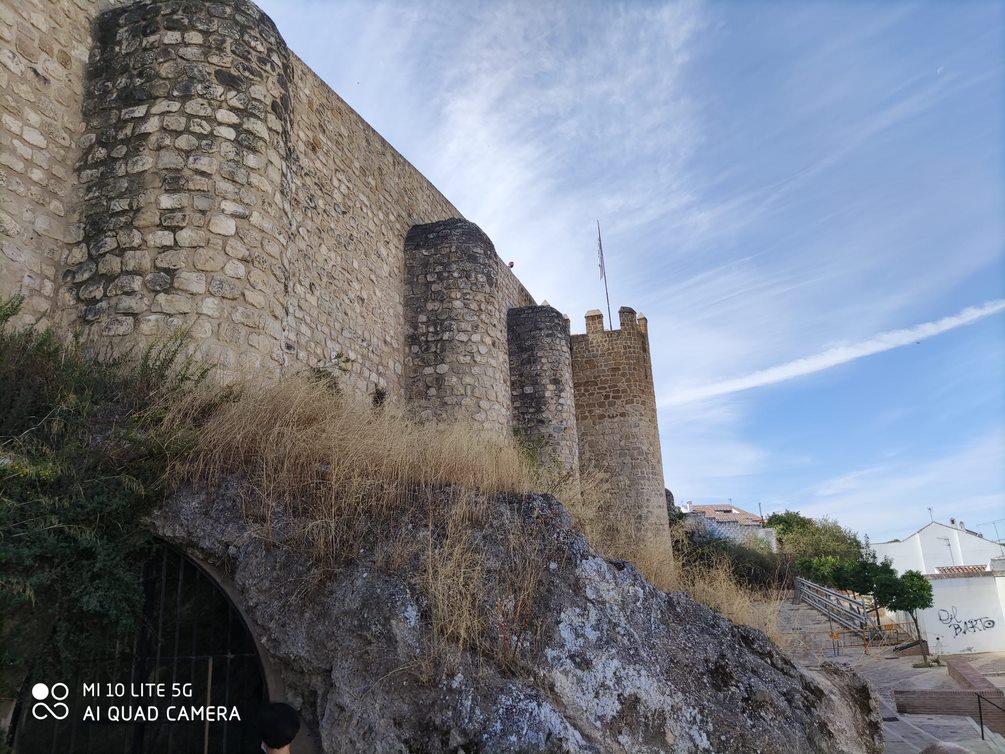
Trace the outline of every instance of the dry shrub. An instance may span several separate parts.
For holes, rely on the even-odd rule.
[[[213,485],[236,473],[243,478],[245,513],[266,538],[281,514],[284,530],[320,567],[314,571],[319,584],[345,561],[375,553],[379,568],[410,575],[428,601],[432,631],[426,659],[453,663],[465,649],[492,655],[505,664],[511,662],[534,615],[540,579],[547,567],[539,533],[535,536],[518,517],[492,528],[498,541],[484,542],[491,516],[498,515],[497,495],[530,491],[534,469],[516,443],[460,423],[420,423],[389,406],[374,407],[333,391],[330,383],[297,376],[272,384],[195,390],[171,407],[164,425],[191,448],[174,469],[177,478]],[[501,557],[498,573],[488,574],[490,544]]]
[[[760,591],[749,588],[737,578],[729,558],[721,553],[696,558],[694,549],[689,546],[687,532],[682,524],[656,531],[640,522],[628,496],[619,486],[598,472],[588,472],[580,478],[578,493],[563,499],[577,524],[595,549],[606,557],[626,560],[635,564],[651,584],[664,591],[681,591],[736,623],[747,625],[761,630],[778,643],[784,638],[779,625],[779,605],[782,596],[776,591]]]
[[[548,538],[534,528],[543,524],[525,521],[520,514],[509,515],[506,508],[493,507],[493,514],[503,517],[491,531],[475,523],[481,504],[487,511],[489,500],[482,498],[453,500],[442,526],[431,526],[423,533],[419,585],[429,601],[433,631],[428,653],[440,665],[453,669],[465,650],[474,650],[482,655],[492,657],[497,666],[515,672],[525,670],[524,656],[538,638],[541,624],[538,600],[553,552]],[[488,550],[495,550],[496,558],[485,558]]]
[[[704,562],[702,568],[686,567],[679,570],[679,589],[689,594],[692,598],[725,616],[734,622],[754,627],[762,631],[778,644],[783,644],[785,639],[780,626],[780,608],[781,594],[776,590],[761,591],[752,589],[739,582],[727,557],[718,555],[710,564]]]
[[[538,529],[549,525],[543,521],[530,522],[520,517],[510,515],[506,523],[504,540],[501,545],[505,552],[501,562],[505,565],[495,574],[494,595],[494,607],[490,616],[493,656],[501,666],[516,670],[522,666],[521,658],[539,639],[543,624],[539,619],[539,598],[551,563],[559,557],[553,539]]]
[[[459,423],[421,424],[387,407],[376,411],[372,406],[334,393],[323,382],[295,376],[270,385],[254,385],[228,389],[223,398],[209,390],[195,391],[172,409],[166,421],[167,429],[188,433],[192,448],[176,471],[181,477],[213,484],[234,473],[243,474],[254,493],[249,511],[270,531],[273,514],[280,508],[290,517],[302,521],[303,544],[320,564],[331,567],[359,554],[361,544],[377,538],[384,542],[410,514],[451,489],[486,495],[529,490],[530,472],[516,445]]]
[[[451,661],[468,649],[484,649],[486,625],[483,603],[486,586],[485,559],[476,537],[473,518],[474,510],[468,499],[454,498],[449,502],[441,537],[435,534],[441,529],[431,524],[425,534],[421,560],[420,585],[429,602],[432,621],[432,654],[442,660]]]

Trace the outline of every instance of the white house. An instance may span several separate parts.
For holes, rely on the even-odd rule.
[[[889,557],[899,574],[907,570],[915,570],[927,575],[938,573],[939,567],[980,565],[986,566],[992,558],[1005,557],[1005,546],[984,538],[978,533],[965,529],[962,524],[948,525],[933,521],[905,539],[870,544],[879,561]]]
[[[1005,559],[994,559],[986,570],[976,566],[949,566],[941,573],[929,575],[933,589],[933,607],[919,613],[919,624],[929,643],[930,650],[938,654],[951,654],[1005,650]]]
[[[937,654],[950,654],[1005,650],[1005,546],[985,538],[953,521],[953,525],[932,522],[903,540],[870,544],[878,559],[890,558],[898,573],[915,570],[925,574],[932,584],[934,606],[919,613],[919,626],[932,651]],[[897,615],[898,622],[909,622],[909,616]]]

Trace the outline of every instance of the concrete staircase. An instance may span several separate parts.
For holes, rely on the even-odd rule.
[[[887,719],[884,723],[885,749],[886,754],[918,754],[930,745],[939,741],[951,741],[965,748],[973,754],[1005,754],[1005,737],[990,730],[985,727],[984,733],[985,739],[981,740],[980,728],[976,721],[967,716],[923,715],[899,715],[896,720]],[[884,709],[884,716],[888,718],[892,716]]]
[[[1005,754],[1005,737],[985,726],[983,741],[980,726],[975,719],[967,715],[919,714],[898,713],[888,697],[883,695],[877,695],[884,722],[885,754],[917,754],[933,743],[944,741],[952,742],[965,748],[972,754]]]

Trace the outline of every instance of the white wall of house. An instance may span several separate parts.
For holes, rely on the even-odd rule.
[[[933,653],[940,654],[954,654],[1005,650],[1005,573],[987,576],[932,579],[933,595],[933,607],[919,613],[919,623]],[[906,622],[910,617],[902,617]]]
[[[870,544],[879,561],[889,556],[899,574],[911,569],[926,574],[936,574],[939,566],[986,565],[991,559],[1005,556],[1005,546],[972,534],[965,530],[933,522],[903,540]]]
[[[729,539],[737,543],[751,545],[751,540],[763,542],[773,552],[777,552],[778,546],[776,529],[753,525],[746,525],[732,521],[716,521],[699,512],[687,512],[685,517],[688,527],[694,530],[703,531],[707,536],[718,539]]]

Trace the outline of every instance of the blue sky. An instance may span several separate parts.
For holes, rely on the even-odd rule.
[[[548,2],[341,2],[262,0],[293,49],[492,239],[534,295],[570,315],[579,332],[587,309],[604,307],[596,260],[596,218],[603,226],[612,306],[630,305],[649,316],[666,479],[679,501],[732,502],[753,511],[793,510],[832,517],[877,541],[908,534],[928,521],[930,505],[937,519],[960,518],[973,527],[1005,516],[1005,9],[997,2]]]

